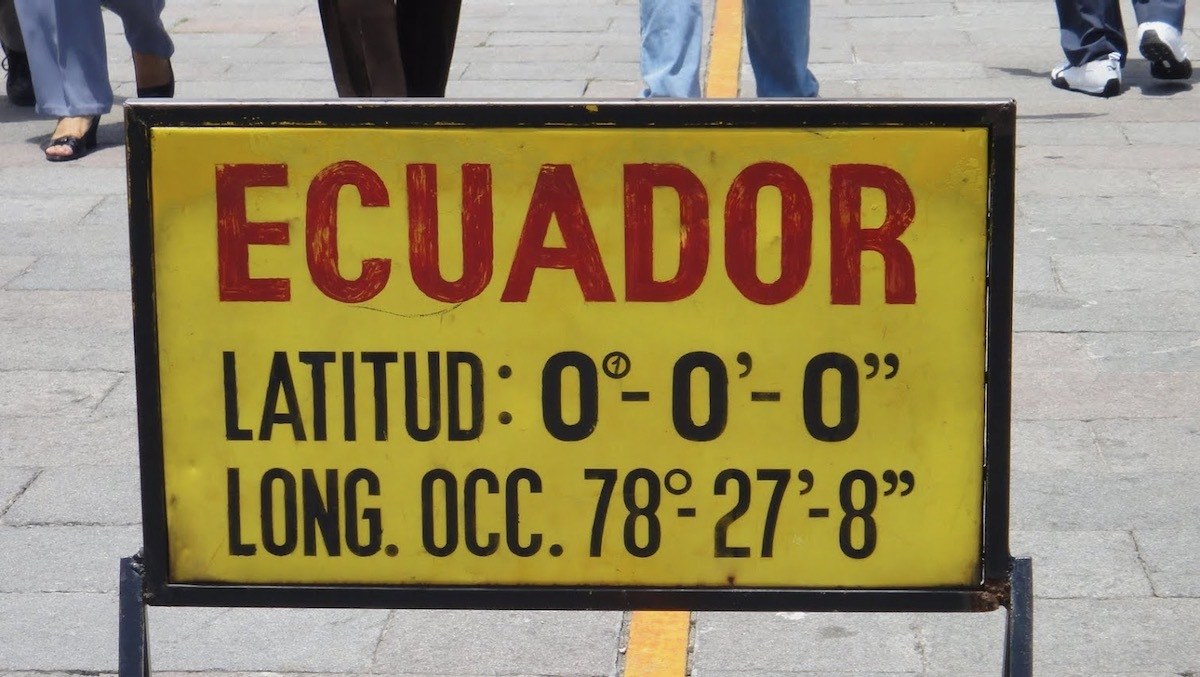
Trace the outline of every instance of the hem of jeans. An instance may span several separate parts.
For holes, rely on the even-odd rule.
[[[39,105],[35,109],[37,113],[44,116],[60,118],[65,117],[84,117],[99,116],[107,114],[111,111],[112,106],[102,107],[76,108],[45,108]]]

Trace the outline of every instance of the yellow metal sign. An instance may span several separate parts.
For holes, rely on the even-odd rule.
[[[988,138],[984,128],[337,128],[176,127],[150,130],[153,262],[169,580],[174,583],[892,588],[977,585],[981,581]]]

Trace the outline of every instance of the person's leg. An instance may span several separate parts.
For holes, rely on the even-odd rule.
[[[1122,66],[1128,49],[1118,0],[1056,0],[1060,26],[1060,40],[1065,57],[1072,67],[1103,59],[1113,52],[1120,54]]]
[[[758,97],[812,97],[818,95],[818,83],[808,67],[810,40],[810,0],[744,0],[746,36],[748,53],[755,76]]]
[[[36,101],[32,82],[32,78],[16,11],[13,0],[0,0],[0,44],[4,57],[4,67],[7,72],[5,78],[5,91],[9,102],[16,106],[29,107],[34,105]]]
[[[1182,30],[1184,21],[1185,9],[1185,0],[1132,0],[1133,8],[1139,24],[1151,22],[1162,22],[1172,26],[1178,30]]]
[[[1139,26],[1138,33],[1139,52],[1151,63],[1151,75],[1161,79],[1189,79],[1193,73],[1182,35],[1185,7],[1185,0],[1134,0],[1133,5]]]
[[[102,4],[109,9],[121,19],[123,26],[126,40],[133,52],[168,59],[173,55],[174,46],[161,20],[161,14],[165,5],[165,0],[103,0]]]
[[[3,47],[5,52],[12,51],[24,52],[25,48],[13,0],[0,0],[0,43]]]
[[[694,98],[700,96],[699,78],[703,32],[703,24],[700,0],[640,0],[641,44],[641,72],[645,86],[643,97],[659,97]]]
[[[99,0],[15,0],[37,97],[37,113],[58,117],[87,117],[107,113],[112,107],[112,90],[109,82],[103,22]]]
[[[461,0],[397,0],[397,34],[407,87],[407,95],[413,97],[441,97],[445,94],[455,43],[460,13]]]
[[[169,61],[173,54],[174,46],[161,20],[161,15],[166,0],[102,0],[102,4],[119,17],[123,25],[126,41],[132,49],[138,97],[171,97],[174,93],[174,76]]]

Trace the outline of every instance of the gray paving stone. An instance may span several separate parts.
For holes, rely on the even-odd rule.
[[[914,615],[913,624],[917,632],[925,668],[922,674],[931,675],[985,675],[999,677],[1002,672],[1006,611],[1000,610],[995,612],[967,614],[926,614]],[[1035,578],[1038,574],[1037,565],[1035,561]]]
[[[1179,419],[1147,420],[1097,420],[1090,423],[1099,450],[1108,468],[1120,472],[1193,472],[1200,471],[1200,455],[1197,451],[1200,440],[1200,421],[1194,416]]]
[[[72,256],[53,255],[40,257],[27,271],[10,282],[8,288],[18,290],[67,290],[71,291],[94,290],[126,290],[130,288],[128,256],[88,256],[83,254]]]
[[[1021,292],[1014,295],[1014,326],[1017,331],[1078,331],[1080,327],[1087,327],[1089,331],[1110,332],[1128,331],[1133,326],[1142,331],[1200,331],[1200,306],[1194,303],[1194,294],[1151,292],[1112,292],[1103,294],[1103,301],[1085,296],[1062,293]]]
[[[1091,428],[1084,421],[1062,420],[1039,421],[1031,420],[1014,420],[1011,425],[1011,459],[1014,472],[1086,471],[1091,472],[1109,469]]]
[[[142,546],[141,527],[18,527],[0,526],[0,593],[21,592],[114,592],[117,588],[119,559],[136,553]]]
[[[1119,148],[1129,143],[1125,128],[1118,122],[1109,120],[1096,121],[1087,119],[1069,120],[1050,118],[1032,119],[1019,110],[1017,133],[1017,143],[1025,147],[1046,145],[1075,147],[1087,145],[1109,148],[1115,146]]]
[[[1013,374],[1013,417],[1024,419],[1159,418],[1193,415],[1195,409],[1193,403],[1200,400],[1200,384],[1194,375],[1185,373],[1118,373],[1106,372],[1095,374],[1073,372],[1027,373]]]
[[[1122,123],[1121,126],[1124,134],[1132,143],[1143,144],[1179,144],[1195,146],[1200,144],[1200,132],[1195,125],[1187,122],[1152,122],[1139,121]]]
[[[618,45],[602,45],[599,47],[595,59],[599,61],[617,63],[627,63],[638,64],[640,59],[640,50],[638,46],[634,44],[622,44]]]
[[[1175,597],[1200,598],[1200,528],[1190,522],[1167,529],[1151,530],[1138,530],[1133,533],[1142,560],[1154,589],[1155,595],[1161,597]]]
[[[461,62],[471,62],[482,61],[491,63],[506,62],[517,63],[534,62],[563,63],[583,62],[595,59],[599,48],[598,44],[576,44],[569,45],[519,46],[495,46],[471,47],[459,51],[455,58]],[[562,80],[573,80],[576,74],[564,69],[562,75]]]
[[[956,64],[939,61],[916,62],[909,61],[905,63],[890,62],[876,63],[867,62],[849,63],[827,63],[819,70],[822,78],[873,80],[903,79],[906,71],[911,68],[921,69],[925,78],[958,79],[975,77],[982,78],[986,76],[986,68],[981,64]]]
[[[1051,473],[1021,473],[1013,473],[1011,484],[1011,520],[1013,529],[1021,531],[1117,531],[1133,529],[1167,529],[1178,525],[1180,517],[1200,509],[1200,496],[1193,490],[1190,475],[1185,473],[1128,473],[1078,472],[1067,475]]]
[[[139,524],[141,507],[138,468],[134,467],[102,466],[46,468],[0,519],[0,523],[13,526],[49,525],[72,526],[117,526]]]
[[[108,372],[88,371],[65,372],[61,371],[0,371],[0,418],[39,416],[57,417],[71,419],[88,416],[120,378],[120,374]]]
[[[332,77],[330,66],[327,61],[319,62],[259,62],[249,63],[231,63],[226,70],[216,76],[223,81],[245,81],[257,83],[268,81],[310,81],[325,83]]]
[[[377,647],[372,672],[389,673],[406,670],[422,673],[507,675],[517,673],[547,675],[610,675],[615,668],[621,628],[621,612],[518,611],[397,611]]]
[[[595,80],[588,83],[584,96],[588,98],[603,99],[631,99],[640,97],[643,87],[640,82],[632,81],[611,81]]]
[[[1100,370],[1118,372],[1180,372],[1195,373],[1200,372],[1200,333],[1196,332],[1104,332],[1079,334],[1087,352]]]
[[[94,413],[96,419],[118,419],[131,420],[136,418],[137,411],[136,404],[136,380],[133,373],[127,372],[107,394],[97,407]]]
[[[0,293],[0,370],[48,371],[129,370],[133,362],[131,316],[128,292],[42,292],[25,290]]]
[[[1144,599],[1102,600],[1035,600],[1035,654],[1034,673],[1099,674],[1113,672],[1165,672],[1179,674],[1193,673],[1200,669],[1200,638],[1193,623],[1179,622],[1200,612],[1200,600]]]
[[[90,332],[81,332],[79,328],[51,331],[27,327],[14,327],[0,334],[0,370],[36,370],[40,371],[97,369],[102,370],[117,370],[128,369],[133,362],[132,341],[130,332],[118,330]]]
[[[1035,212],[1019,219],[1020,225],[1028,230],[1018,234],[1017,247],[1024,250],[1024,256],[1050,259],[1061,254],[1076,255],[1107,254],[1116,251],[1139,254],[1186,256],[1195,254],[1183,224],[1163,224],[1143,223],[1092,225],[1071,221],[1049,210],[1041,214]]]
[[[1088,353],[1083,339],[1080,335],[1043,332],[1018,332],[1013,335],[1012,345],[1013,363],[1013,372],[1017,374],[1057,372],[1096,372],[1096,366],[1093,357]]]
[[[507,31],[491,31],[484,33],[486,37],[483,44],[487,46],[567,46],[579,44],[582,40],[593,40],[593,38],[581,36],[578,31],[542,31],[511,30]],[[637,45],[637,34],[635,32],[628,35],[624,42],[631,45]],[[618,41],[619,33],[605,40],[605,44],[612,44]],[[458,42],[462,42],[461,34]]]
[[[910,616],[902,614],[782,613],[695,613],[693,661],[700,674],[716,671],[751,673],[820,671],[825,672],[878,670],[884,665],[888,671],[921,671],[923,667],[917,635]]]
[[[583,61],[575,63],[548,63],[544,62],[526,63],[518,63],[475,61],[468,65],[461,77],[465,80],[481,81],[544,80],[563,80],[566,72],[575,73],[577,77],[587,79],[633,80],[639,77],[638,70],[629,64],[620,63],[610,64],[593,61]]]
[[[192,54],[211,54],[213,50],[219,49],[222,55],[236,53],[237,48],[264,47],[264,41],[279,34],[271,33],[210,33],[201,34],[181,33],[172,35],[172,40],[175,45],[176,53],[182,56]],[[172,67],[178,68],[177,79],[184,79],[185,72],[181,69],[195,65],[192,59],[179,58],[180,64]],[[261,49],[254,53],[261,59],[261,55],[274,53],[275,49]],[[308,51],[314,51],[310,45]],[[196,11],[194,7],[191,11]]]
[[[447,98],[480,99],[532,99],[543,98],[560,99],[581,97],[587,85],[575,80],[561,79],[563,80],[541,80],[475,81],[461,80],[450,84],[447,89]]]
[[[1024,253],[1017,257],[1014,263],[1013,281],[1014,289],[1025,292],[1034,291],[1045,291],[1050,292],[1059,291],[1058,283],[1055,275],[1051,258],[1047,256]]]
[[[1075,193],[1080,185],[1087,185],[1091,197],[1131,196],[1155,194],[1157,186],[1152,179],[1149,171],[1103,168],[1064,168],[1028,167],[1017,174],[1017,191],[1026,196],[1042,196],[1060,197]]]
[[[40,256],[67,253],[128,257],[128,209],[124,196],[116,197],[81,196],[77,198],[66,197],[62,200],[63,210],[57,217],[41,213],[41,206],[34,206],[47,200],[30,197],[0,232],[0,246],[6,252]]]
[[[229,672],[234,671],[368,673],[370,659],[389,614],[383,610],[258,609],[207,609],[152,607],[149,619],[152,659],[155,670],[189,672]]]
[[[597,12],[593,7],[558,4],[550,5],[529,2],[521,5],[510,5],[510,10],[503,14],[485,17],[468,12],[462,15],[462,24],[465,29],[470,30],[485,27],[494,31],[519,31],[542,30],[552,32],[570,32],[585,33],[606,31],[612,22],[613,14],[609,12]]]
[[[115,672],[117,667],[117,600],[115,595],[91,593],[0,593],[0,636],[6,639],[0,643],[0,669],[17,672],[32,671]]]
[[[100,196],[121,194],[125,193],[125,178],[123,173],[116,173],[97,165],[98,154],[93,154],[69,164],[69,168],[49,166],[40,152],[33,148],[28,151],[28,163],[39,162],[31,166],[0,168],[0,185],[5,186],[5,190],[14,194],[40,196],[44,199],[66,192],[79,196]],[[43,136],[48,137],[54,126],[43,123],[38,129],[44,128]],[[102,126],[109,124],[107,116],[102,122]]]
[[[7,426],[0,430],[0,456],[5,462],[31,466],[117,465],[128,466],[138,463],[136,422],[128,416],[72,419],[64,423],[53,417],[6,418]]]
[[[33,197],[20,195],[6,196],[3,214],[3,219],[6,229],[17,226],[51,225],[64,224],[73,226],[105,199],[101,196],[86,194],[67,194],[52,200],[45,197]],[[7,247],[18,242],[17,238],[10,239],[11,235],[5,231],[3,242],[6,246],[5,253],[12,253]]]
[[[0,294],[0,325],[8,329],[27,329],[50,333],[67,329],[82,330],[86,333],[123,332],[131,338],[132,324],[132,307],[129,294],[124,292],[86,291],[82,292],[36,291],[8,290]]]
[[[31,467],[11,466],[7,465],[0,465],[0,517],[8,510],[18,497],[29,485],[41,470]],[[6,463],[9,462],[5,455]]]
[[[28,256],[0,256],[0,288],[4,287],[9,281],[23,274],[36,262],[36,258]]]
[[[1064,290],[1069,293],[1120,292],[1138,291],[1181,292],[1200,288],[1200,257],[1138,254],[1091,254],[1087,255],[1061,255],[1054,257],[1055,270]]]
[[[1096,598],[1149,597],[1154,593],[1138,555],[1138,549],[1130,533],[1123,531],[1018,531],[1011,534],[1011,551],[1034,559],[1035,595],[1042,598]]]
[[[319,23],[315,25],[292,26],[287,30],[265,34],[268,35],[255,45],[265,49],[270,49],[300,46],[316,50],[320,50],[323,46],[323,37]]]
[[[298,87],[296,82],[264,80],[244,80],[236,81],[224,80],[218,76],[212,79],[192,81],[186,85],[186,92],[181,87],[180,100],[222,100],[226,101],[289,100],[328,99],[336,98],[336,89],[331,77],[327,79],[305,81],[302,87]]]

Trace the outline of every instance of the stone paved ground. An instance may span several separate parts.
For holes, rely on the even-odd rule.
[[[1013,550],[1036,558],[1036,672],[1040,675],[1122,674],[1159,677],[1200,673],[1200,413],[1200,96],[1189,83],[1166,87],[1149,79],[1145,61],[1131,59],[1124,95],[1105,101],[1052,89],[1045,74],[1059,58],[1054,10],[1050,0],[814,0],[814,66],[826,97],[1013,97],[1019,106],[1013,449]],[[102,120],[103,149],[76,164],[49,166],[36,148],[52,125],[0,100],[0,657],[0,675],[113,672],[116,665],[116,560],[139,546],[125,194],[120,110]],[[620,613],[192,610],[152,610],[155,667],[171,672],[498,675],[610,675],[618,669],[622,622]],[[997,674],[1003,615],[961,616],[697,613],[692,670],[697,675],[870,674]],[[458,97],[628,97],[637,93],[636,3],[631,0],[467,0],[450,95]],[[332,97],[314,2],[300,0],[171,0],[166,14],[179,49],[175,63],[181,97]],[[113,21],[110,60],[119,96],[132,94],[130,60]],[[1200,50],[1200,35],[1190,28],[1186,37]]]

